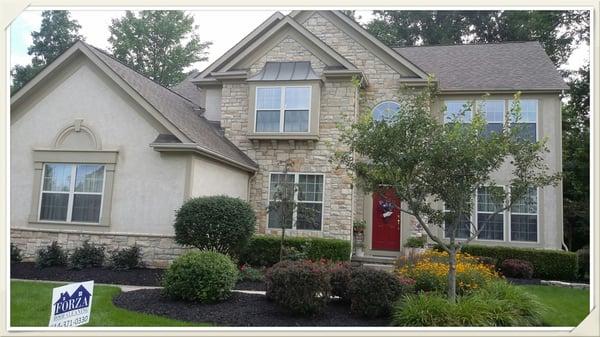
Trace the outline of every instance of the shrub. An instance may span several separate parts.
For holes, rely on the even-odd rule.
[[[412,291],[411,285],[411,281],[405,279],[391,273],[366,267],[359,267],[352,270],[349,290],[351,302],[351,310],[352,314],[369,318],[384,317],[389,314],[394,302],[400,298],[403,293]]]
[[[242,265],[239,270],[239,281],[261,282],[264,281],[265,276],[264,273],[264,269],[259,268],[255,268],[247,265]]]
[[[135,245],[134,246],[116,251],[113,252],[110,257],[110,265],[112,269],[119,270],[126,270],[138,268],[143,267],[142,256],[140,248]]]
[[[533,277],[550,280],[574,280],[577,276],[577,254],[573,252],[569,252],[558,250],[552,250],[528,248],[522,248],[498,246],[467,245],[462,248],[462,252],[477,256],[484,256],[493,258],[497,261],[496,266],[500,267],[503,261],[507,259],[517,259],[530,262],[534,268],[534,272]]]
[[[578,279],[581,280],[589,280],[590,263],[589,256],[589,248],[582,248],[576,252],[577,256],[578,266]]]
[[[535,297],[519,287],[511,285],[503,281],[496,281],[490,283],[467,296],[460,297],[458,303],[450,303],[444,294],[438,293],[422,293],[406,296],[395,304],[392,319],[392,325],[399,326],[499,326],[535,326],[541,324],[541,314],[544,308]]]
[[[527,261],[515,259],[507,259],[502,262],[500,269],[503,275],[507,277],[518,278],[531,279],[533,275],[534,271],[533,265]]]
[[[105,248],[102,246],[97,246],[90,244],[88,240],[85,240],[82,246],[75,249],[71,255],[69,259],[69,263],[70,267],[74,269],[79,270],[86,268],[95,267],[100,267],[103,265],[105,257]]]
[[[434,291],[445,292],[448,287],[448,254],[445,252],[440,252],[433,250],[427,250],[426,252],[418,256],[411,262],[399,263],[400,267],[396,270],[397,274],[406,276],[414,280],[416,290],[421,291]],[[499,276],[491,266],[480,263],[477,259],[466,254],[458,253],[457,258],[456,273],[457,293],[462,294],[480,288],[489,282],[498,278]]]
[[[240,199],[224,196],[211,196],[194,198],[185,202],[176,213],[176,220],[174,225],[176,242],[183,245],[193,246],[200,249],[212,250],[234,256],[238,255],[247,244],[255,229],[256,222],[254,210],[247,202]]]
[[[334,296],[338,296],[342,301],[346,302],[350,302],[350,294],[349,290],[351,278],[352,267],[350,262],[335,262],[337,263],[332,263],[329,267],[331,290],[331,294]]]
[[[177,258],[165,272],[163,279],[163,293],[170,298],[188,301],[195,301],[203,303],[212,303],[224,300],[229,297],[234,286],[238,278],[238,272],[236,267],[232,260],[227,256],[217,252],[211,251],[191,251]]]
[[[409,237],[406,241],[404,245],[404,247],[411,248],[423,248],[427,242],[427,237],[425,236],[422,236],[418,237]]]
[[[345,261],[349,260],[351,251],[350,242],[345,240],[318,238],[294,237],[289,237],[285,239],[285,244],[289,258],[290,251],[289,247],[293,247],[297,254],[302,254],[301,257],[315,261],[323,259],[334,261]],[[276,236],[260,235],[255,235],[250,240],[248,244],[240,256],[240,263],[255,266],[261,266],[270,267],[279,261],[280,237]]]
[[[22,261],[21,249],[20,249],[15,245],[12,243],[10,243],[11,255],[10,254],[11,262],[12,263],[16,263]]]
[[[283,261],[276,264],[267,271],[265,279],[266,283],[266,297],[272,300],[280,306],[294,314],[303,315],[314,315],[322,312],[328,302],[331,290],[329,273],[325,265],[321,263],[306,260],[302,261]]]
[[[39,268],[42,268],[54,266],[66,266],[67,262],[67,255],[65,251],[61,248],[57,241],[53,241],[52,244],[44,248],[39,249],[37,252],[36,266]]]

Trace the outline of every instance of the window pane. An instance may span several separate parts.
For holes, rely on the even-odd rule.
[[[299,175],[298,192],[298,201],[322,201],[323,181],[323,175]]]
[[[503,123],[488,123],[486,126],[486,130],[484,131],[484,135],[489,135],[493,133],[501,133],[503,129]]]
[[[77,222],[91,222],[95,223],[99,222],[100,209],[101,205],[101,195],[97,195],[75,194],[73,200],[72,221]]]
[[[258,110],[256,117],[256,132],[279,132],[280,124],[280,110]]]
[[[518,139],[527,141],[531,142],[535,142],[537,138],[537,128],[535,123],[514,123],[510,126],[518,128]]]
[[[460,118],[463,123],[470,123],[472,119],[472,113],[467,105],[467,101],[445,101],[446,109],[444,119],[445,124],[451,121],[456,118]]]
[[[45,164],[45,168],[43,186],[43,191],[62,191],[66,192],[70,190],[72,164]]]
[[[309,110],[286,110],[284,114],[284,131],[289,132],[308,132],[308,126]]]
[[[527,194],[522,197],[514,202],[511,207],[511,212],[516,213],[532,213],[537,214],[537,188],[529,188]]]
[[[92,192],[101,193],[103,187],[104,169],[104,165],[86,164],[84,165],[77,165],[76,171],[75,186],[75,192]]]
[[[537,215],[519,215],[511,214],[511,240],[516,241],[537,241]]]
[[[268,223],[268,228],[281,228],[283,221],[284,207],[280,207],[281,203],[271,201],[269,202]],[[287,207],[287,215],[285,218],[285,224],[286,222],[285,228],[292,228],[293,207]]]
[[[285,90],[285,110],[309,110],[311,97],[310,96],[310,88],[306,87],[286,87]]]
[[[483,187],[478,189],[477,194],[477,210],[484,212],[494,212],[503,208],[503,202],[500,200],[495,200],[494,195],[492,194],[494,190],[500,192],[503,187],[492,186],[494,187]]]
[[[504,218],[503,214],[497,214],[490,218],[491,214],[487,213],[478,213],[477,227],[481,229],[482,225],[484,229],[480,233],[478,237],[479,239],[490,240],[504,240],[503,230],[504,226]]]
[[[530,123],[535,123],[536,121],[537,109],[537,100],[521,100],[520,105],[521,103],[521,122]]]
[[[481,103],[481,110],[485,115],[486,120],[488,123],[492,122],[492,123],[496,122],[497,123],[503,123],[504,119],[504,101],[485,101]]]
[[[268,110],[273,109],[280,110],[281,106],[281,88],[276,87],[274,88],[257,88],[256,106],[256,110]]]
[[[40,212],[40,220],[65,221],[67,220],[67,213],[69,194],[63,193],[42,193],[41,205]]]
[[[294,178],[295,178],[293,174],[288,174],[287,176],[283,174],[271,174],[270,185],[270,191],[269,200],[281,200],[287,194],[287,198],[293,200],[294,190]]]
[[[392,118],[399,112],[401,108],[399,103],[391,101],[386,101],[388,102],[383,102],[379,104],[374,108],[372,113],[373,115],[373,119],[376,121],[390,120]]]
[[[459,225],[456,231],[456,238],[464,239],[468,238],[471,234],[469,217],[463,214]],[[444,230],[445,228],[445,237],[448,238],[450,237],[450,231],[453,230],[452,224],[454,223],[456,216],[449,212],[445,212],[445,217],[446,215]]]
[[[297,217],[296,228],[306,230],[320,230],[322,217],[321,218],[322,210],[322,203],[299,203],[297,209]]]

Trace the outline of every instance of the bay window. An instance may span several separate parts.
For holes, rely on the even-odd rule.
[[[324,178],[322,174],[288,173],[289,174],[273,173],[270,176],[269,201],[268,228],[288,228],[302,230],[321,230],[322,224]],[[288,214],[283,214],[281,208],[276,207],[283,196],[293,201],[296,207],[288,207]]]
[[[255,122],[256,120],[255,130],[257,133],[264,132],[272,132],[279,133],[288,132],[292,133],[297,132],[304,133],[309,132],[309,120],[311,105],[311,86],[277,86],[275,87],[256,87]]]

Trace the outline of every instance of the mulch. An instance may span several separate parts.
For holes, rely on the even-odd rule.
[[[299,317],[290,315],[278,307],[272,302],[266,299],[265,295],[233,292],[230,298],[224,302],[213,304],[202,304],[171,300],[161,295],[160,289],[144,289],[135,291],[123,292],[112,299],[115,306],[130,310],[150,314],[158,315],[174,319],[192,322],[211,323],[221,326],[256,326],[261,327],[270,326],[388,326],[387,320],[381,319],[365,319],[352,316],[349,311],[349,305],[337,302],[331,302],[327,307],[325,312],[314,317]]]

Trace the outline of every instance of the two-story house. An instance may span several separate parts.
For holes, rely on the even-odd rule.
[[[278,233],[282,223],[275,213],[266,210],[280,181],[294,181],[300,187],[293,197],[315,216],[311,222],[296,211],[289,234],[352,240],[352,223],[363,218],[366,222],[366,252],[373,255],[398,255],[404,241],[416,232],[415,221],[405,214],[393,214],[382,221],[381,201],[354,188],[349,173],[330,160],[335,151],[344,151],[339,125],[351,125],[361,113],[372,113],[375,119],[398,110],[401,86],[420,88],[426,84],[429,75],[434,76],[442,95],[434,111],[458,111],[467,101],[478,100],[488,92],[484,106],[490,129],[498,126],[515,92],[522,92],[523,121],[533,139],[549,138],[547,160],[552,170],[561,171],[561,125],[559,93],[567,86],[538,42],[389,48],[340,11],[301,11],[274,14],[202,72],[195,73],[172,89],[158,85],[98,49],[79,41],[11,97],[11,238],[30,258],[38,248],[55,240],[71,248],[87,238],[117,248],[139,244],[149,264],[162,267],[183,250],[172,241],[174,212],[189,197],[224,194],[249,200],[257,214],[257,233]],[[561,249],[562,237],[562,191],[560,186],[530,191],[535,205],[514,208],[499,216],[476,240],[480,243]],[[487,203],[476,204],[473,220],[486,211]],[[282,174],[284,161],[293,162],[286,175]],[[502,170],[496,173],[500,181],[509,174]],[[474,199],[486,200],[484,190]]]

